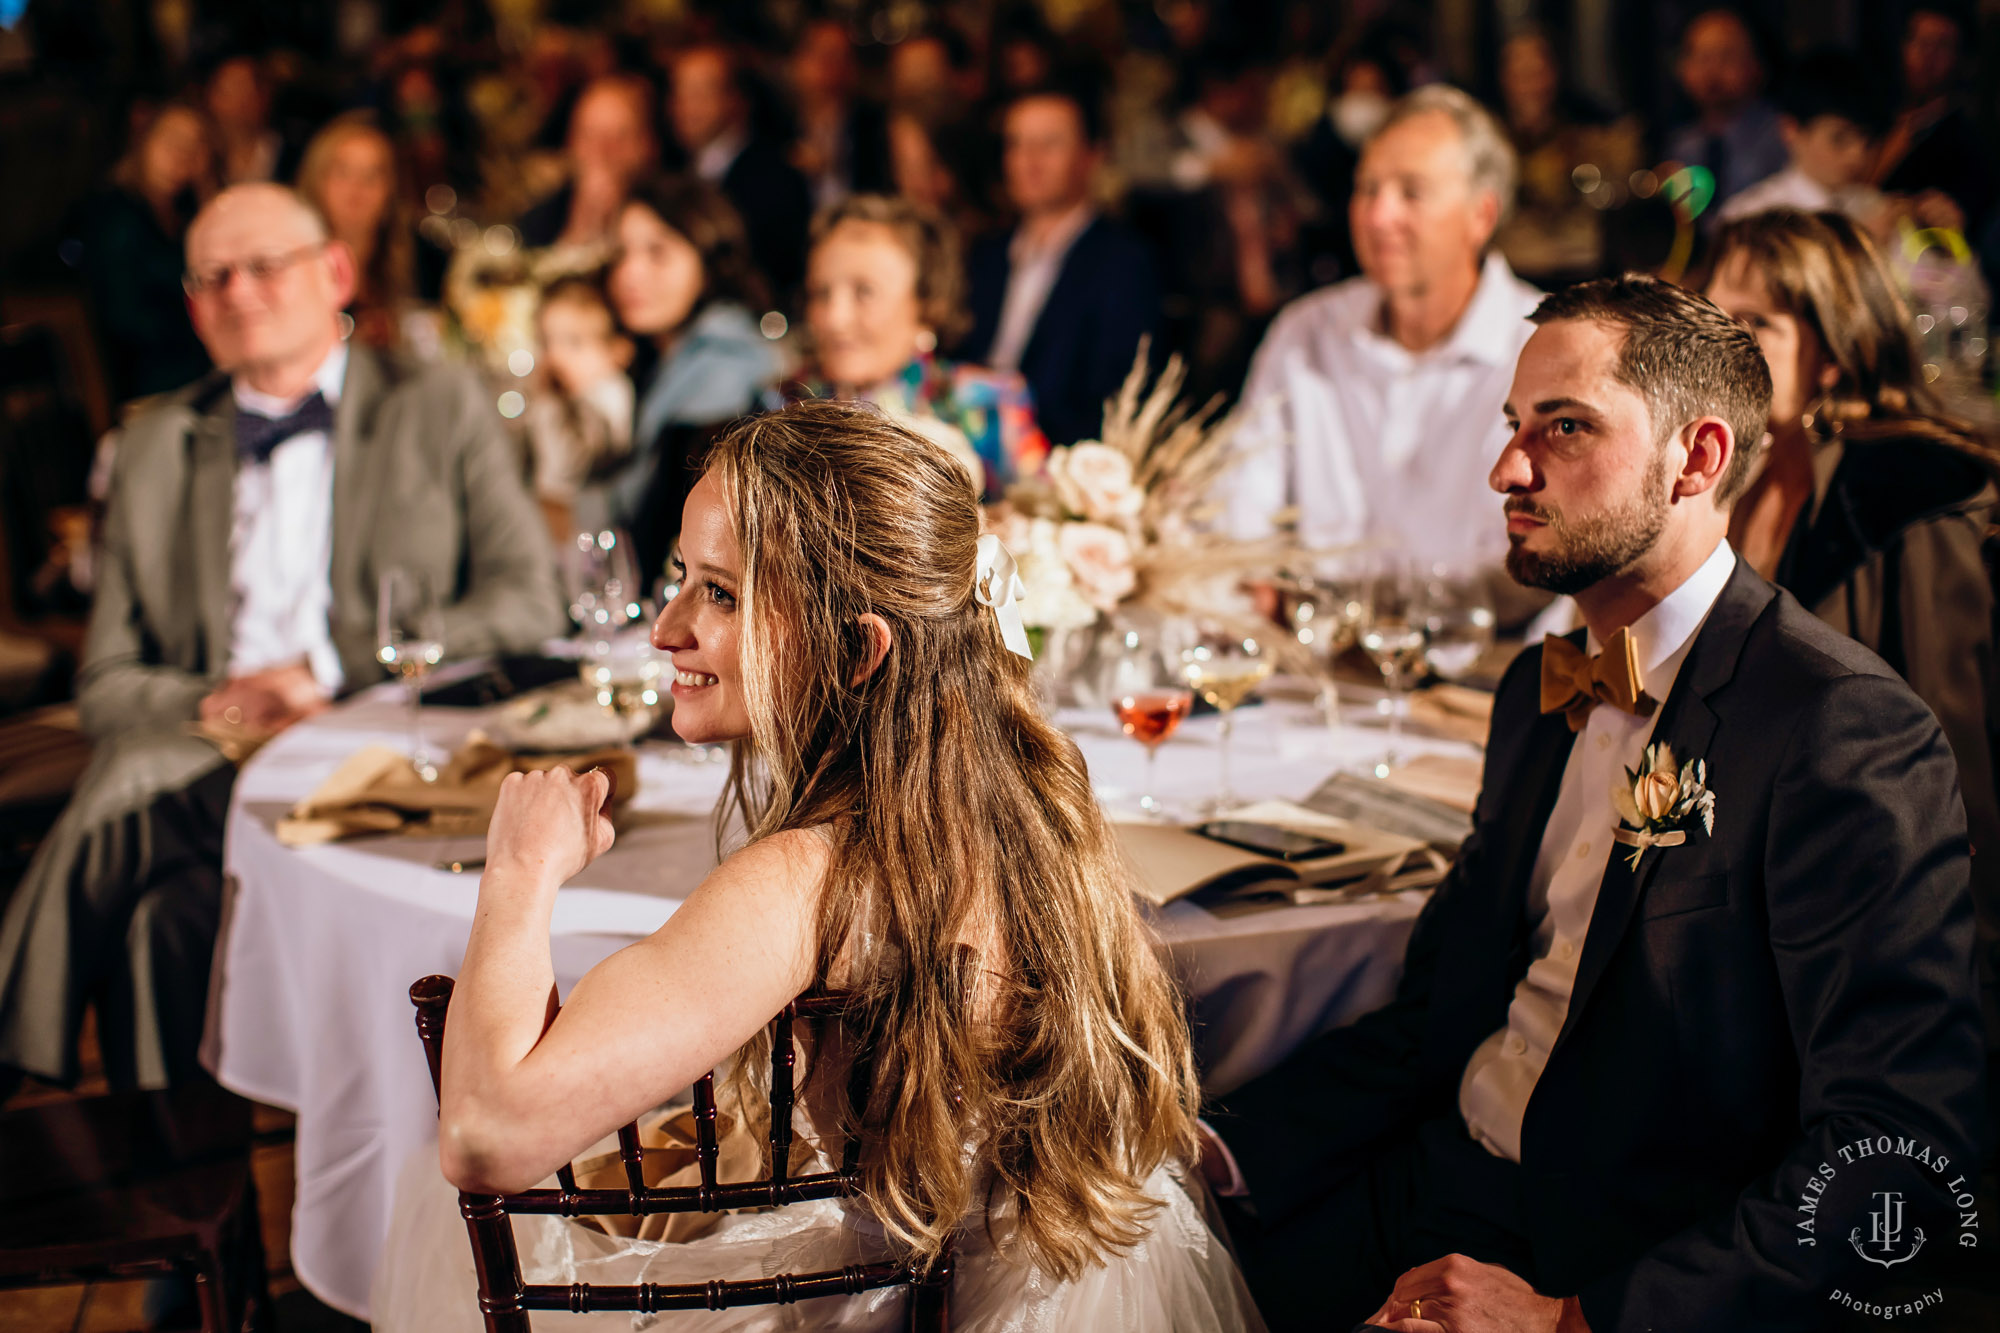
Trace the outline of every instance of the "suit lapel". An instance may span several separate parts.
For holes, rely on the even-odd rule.
[[[226,671],[232,647],[232,608],[231,544],[234,525],[234,487],[237,471],[234,398],[225,388],[194,423],[190,441],[189,514],[193,537],[195,586],[206,667],[218,676]]]
[[[332,548],[329,573],[333,599],[332,614],[337,624],[354,616],[357,611],[342,607],[342,598],[363,584],[362,564],[368,552],[376,494],[366,462],[373,418],[387,384],[374,355],[365,347],[350,342],[349,362],[335,419],[333,446],[333,471]],[[372,613],[372,607],[359,610],[364,619]]]
[[[1698,633],[1652,733],[1651,742],[1667,742],[1681,761],[1708,757],[1719,721],[1708,699],[1732,680],[1748,633],[1776,592],[1741,559]],[[1635,909],[1669,849],[1649,849],[1635,872],[1628,864],[1630,849],[1613,843],[1592,915],[1557,1048],[1568,1038],[1622,940]]]
[[[1050,330],[1070,328],[1075,322],[1066,312],[1074,285],[1067,281],[1073,272],[1081,272],[1088,266],[1090,253],[1095,246],[1095,236],[1105,224],[1102,215],[1091,219],[1084,229],[1078,233],[1058,267],[1056,276],[1029,338],[1022,350],[1020,361],[1023,366],[1029,364],[1048,337]]]

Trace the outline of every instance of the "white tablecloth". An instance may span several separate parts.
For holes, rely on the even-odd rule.
[[[405,740],[396,696],[375,692],[282,735],[245,765],[231,800],[224,864],[235,882],[217,958],[211,1051],[218,1080],[243,1095],[297,1112],[293,1267],[303,1284],[329,1305],[365,1320],[372,1277],[389,1220],[395,1172],[435,1131],[435,1105],[406,990],[420,975],[458,972],[476,899],[477,876],[436,870],[434,861],[481,854],[475,840],[375,839],[296,850],[277,843],[275,821],[363,743]],[[1210,1092],[1226,1091],[1269,1067],[1306,1038],[1382,1003],[1393,986],[1418,895],[1358,903],[1286,908],[1222,918],[1185,899],[1157,914],[1158,931],[1195,1000],[1198,1046]],[[559,895],[551,930],[556,977],[565,994],[589,967],[632,940],[658,928],[714,864],[713,809],[727,765],[686,763],[679,746],[642,747],[640,790],[623,818],[617,847]],[[1384,742],[1377,728],[1330,731],[1303,705],[1272,704],[1239,712],[1234,751],[1235,788],[1243,798],[1303,797],[1336,768],[1374,760]],[[1064,716],[1110,809],[1131,803],[1143,768],[1143,750],[1095,713]],[[1197,717],[1160,751],[1160,792],[1190,806],[1213,794],[1217,720]],[[428,710],[432,743],[455,743],[478,717],[468,710]],[[1406,750],[1466,753],[1466,746],[1410,738]]]

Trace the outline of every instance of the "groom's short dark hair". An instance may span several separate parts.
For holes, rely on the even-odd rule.
[[[1729,508],[1747,486],[1766,430],[1772,395],[1771,378],[1761,350],[1751,333],[1699,294],[1652,276],[1629,273],[1577,283],[1545,298],[1529,318],[1536,325],[1573,320],[1595,321],[1624,331],[1624,339],[1614,376],[1646,398],[1659,442],[1698,417],[1715,416],[1730,424],[1737,445],[1714,496],[1718,507]]]

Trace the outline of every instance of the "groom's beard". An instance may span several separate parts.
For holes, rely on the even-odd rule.
[[[1544,522],[1554,544],[1549,552],[1531,552],[1524,547],[1522,535],[1511,534],[1505,566],[1509,576],[1522,585],[1571,596],[1623,571],[1648,552],[1665,529],[1668,511],[1666,455],[1664,451],[1638,494],[1618,508],[1571,520],[1555,507],[1540,505],[1526,497],[1510,497],[1503,506],[1507,515],[1521,513]]]

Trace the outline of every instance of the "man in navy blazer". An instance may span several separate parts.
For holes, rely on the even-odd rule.
[[[1030,387],[1038,423],[1054,445],[1099,435],[1105,399],[1114,394],[1131,368],[1141,337],[1155,333],[1161,316],[1158,281],[1150,248],[1136,234],[1100,214],[1092,204],[1092,183],[1103,157],[1096,104],[1086,93],[1040,88],[1017,96],[1005,112],[1003,169],[1009,198],[1021,217],[1014,228],[975,245],[969,263],[973,328],[957,350],[961,359],[1023,374]]]
[[[1927,1310],[1990,1248],[1975,1197],[1984,1117],[1983,1046],[1974,978],[1968,844],[1954,761],[1934,717],[1890,668],[1738,561],[1726,540],[1729,507],[1747,484],[1771,389],[1754,339],[1699,297],[1649,277],[1584,283],[1541,304],[1506,407],[1512,435],[1490,475],[1505,501],[1511,576],[1574,597],[1589,632],[1521,655],[1498,689],[1474,831],[1415,926],[1396,998],[1226,1098],[1203,1158],[1208,1178],[1249,1206],[1238,1235],[1250,1284],[1272,1328],[1348,1328],[1358,1320],[1411,1333],[1821,1329],[1847,1309]]]

